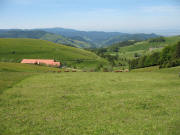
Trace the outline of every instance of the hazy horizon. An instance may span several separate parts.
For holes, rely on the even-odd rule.
[[[156,0],[158,1],[150,0],[114,0],[110,1],[106,0],[86,0],[88,1],[78,0],[75,1],[71,0],[0,0],[0,16],[1,20],[0,25],[0,29],[22,29],[45,28],[53,28],[55,27],[66,28],[84,31],[98,31],[113,32],[136,33],[153,33],[165,35],[176,35],[180,34],[180,2],[177,0]]]

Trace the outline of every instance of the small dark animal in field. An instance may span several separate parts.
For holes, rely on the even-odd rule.
[[[123,72],[123,70],[115,70],[117,71],[113,71],[116,72]]]
[[[60,70],[57,72],[60,73],[62,71]]]
[[[65,70],[64,72],[69,72],[69,70]]]
[[[83,72],[87,72],[85,69]]]
[[[76,70],[72,70],[72,72],[78,72]]]

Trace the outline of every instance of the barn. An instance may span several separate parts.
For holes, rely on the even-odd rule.
[[[24,59],[20,62],[26,64],[38,64],[36,65],[44,64],[48,66],[56,67],[60,67],[61,63],[60,65],[60,62],[56,62],[55,60],[51,59]]]

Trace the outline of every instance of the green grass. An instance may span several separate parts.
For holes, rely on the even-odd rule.
[[[141,68],[137,69],[133,69],[132,72],[149,72],[156,71],[160,71],[159,66],[153,66],[151,67]],[[160,69],[163,70],[164,72],[164,69]],[[172,67],[171,70],[173,69]]]
[[[141,55],[143,55],[151,53],[155,51],[159,51],[163,49],[162,48],[169,45],[173,45],[180,41],[180,36],[173,36],[171,37],[164,37],[165,41],[166,42],[158,42],[150,43],[149,40],[145,41],[138,42],[133,45],[122,47],[120,48],[118,53],[120,57],[125,57],[129,59],[130,59],[134,58],[134,54],[137,53]],[[107,54],[116,54],[116,52],[107,52]],[[148,49],[152,48],[155,49],[151,51]]]
[[[33,75],[40,74],[38,73],[52,72],[56,72],[60,70],[61,69],[55,68],[47,67],[32,65],[27,64],[13,63],[0,62],[0,94],[5,90],[9,88],[13,87],[13,85],[24,79]]]
[[[124,47],[120,48],[120,52],[131,52],[138,51],[142,50],[147,51],[150,49],[148,48],[158,48],[156,49],[170,45],[174,45],[175,44],[179,41],[180,41],[180,36],[174,36],[172,37],[165,37],[165,40],[167,41],[163,42],[158,42],[150,43],[149,40],[135,43],[135,45]]]
[[[2,94],[6,89],[14,87],[12,86],[24,79],[32,75],[34,75],[33,73],[27,72],[0,72],[0,94]]]
[[[19,62],[23,59],[26,58],[31,58],[50,59],[54,59],[63,63],[69,66],[76,65],[81,65],[81,67],[79,68],[86,67],[95,67],[97,62],[106,64],[108,62],[107,61],[101,58],[94,54],[94,53],[77,48],[70,47],[59,44],[57,44],[47,41],[43,40],[31,39],[0,39],[0,61]],[[77,60],[79,59],[84,60],[80,63],[82,64],[77,63]],[[94,64],[93,64],[88,65],[87,63],[89,60],[92,64],[94,62]],[[85,64],[82,63],[85,62]]]
[[[4,62],[0,62],[0,72],[42,72],[53,71],[57,71],[61,70],[59,68],[55,68],[43,66],[35,65],[28,64],[14,63]]]
[[[75,135],[79,134],[88,135],[180,135],[180,79],[178,76],[178,72],[180,72],[180,67],[175,68],[157,70],[150,72],[109,73],[105,73],[101,72],[97,73],[85,73],[81,72],[75,73],[63,73],[59,74],[45,73],[47,74],[42,73],[32,76],[23,80],[11,88],[3,92],[0,96],[0,135],[34,135],[38,134],[49,135]]]
[[[61,44],[65,44],[72,45],[79,48],[90,48],[91,46],[92,45],[87,42],[77,40],[73,40],[68,38],[66,38],[62,36],[49,33],[48,33],[44,35],[39,39],[51,41],[57,43]]]

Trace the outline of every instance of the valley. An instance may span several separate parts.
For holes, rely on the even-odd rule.
[[[0,38],[0,61],[9,62],[19,62],[23,59],[54,59],[62,63],[62,66],[79,68],[84,69],[82,68],[93,69],[99,64],[102,64],[107,65],[108,61],[102,58],[91,52],[81,49],[67,46],[60,44],[58,44],[51,42],[43,40],[33,39],[5,39]]]
[[[57,135],[61,134],[70,135],[76,134],[97,135],[113,134],[132,135],[144,135],[148,134],[171,135],[178,135],[180,132],[179,127],[180,115],[180,82],[180,64],[168,66],[170,62],[179,61],[179,46],[180,36],[173,36],[171,37],[157,37],[142,41],[136,40],[129,40],[120,42],[100,48],[88,48],[84,49],[51,42],[44,39],[34,38],[0,38],[0,134],[5,135],[43,134],[48,135]],[[49,66],[34,64],[24,64],[20,63],[22,59],[52,59],[61,63],[61,67],[55,68]],[[151,58],[157,65],[147,65],[143,68],[141,64],[149,62],[147,58]],[[166,62],[164,67],[156,61],[163,60]],[[158,57],[153,57],[154,53],[158,53]],[[131,66],[135,62],[135,67]]]
[[[23,29],[0,29],[0,38],[32,38],[45,40],[52,41],[52,42],[62,44],[79,48],[97,48],[110,45],[116,43],[123,41],[132,40],[139,40],[141,41],[146,40],[152,38],[159,37],[159,35],[153,34],[132,34],[116,32],[111,32],[91,31],[80,31],[71,29],[57,28],[45,28],[43,29],[27,29],[29,30]]]
[[[180,135],[180,4],[179,0],[0,0],[0,112],[0,135]]]

